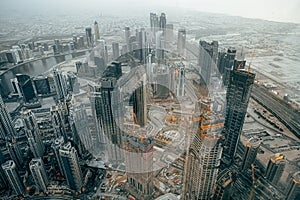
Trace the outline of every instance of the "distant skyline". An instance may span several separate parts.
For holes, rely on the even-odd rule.
[[[117,15],[133,15],[135,11],[136,13],[144,12],[148,12],[152,10],[158,10],[162,11],[172,8],[179,9],[177,8],[190,9],[205,12],[217,13],[251,18],[255,18],[283,22],[289,22],[300,23],[300,14],[298,10],[300,7],[300,0],[289,0],[285,1],[279,0],[229,0],[154,0],[150,1],[146,0],[1,0],[0,5],[0,13],[9,14],[27,15],[44,14],[51,14],[88,13],[88,12],[95,13],[95,12],[99,13]]]

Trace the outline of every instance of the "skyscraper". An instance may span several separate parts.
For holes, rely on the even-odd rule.
[[[130,35],[130,28],[129,27],[125,27],[125,40],[128,48],[127,51],[129,51],[129,47],[130,45],[129,41]]]
[[[147,113],[146,94],[146,87],[145,85],[146,81],[146,77],[143,78],[145,79],[138,84],[138,88],[136,89],[135,90],[133,94],[133,110],[134,114],[135,122],[136,123],[141,126],[145,126],[147,122]]]
[[[50,85],[48,79],[48,77],[40,76],[33,79],[33,80],[35,88],[37,92],[37,94],[45,95],[50,93],[51,92]]]
[[[176,84],[176,96],[180,97],[184,96],[185,92],[185,70],[184,66],[181,66],[177,68],[175,72],[176,76],[177,83]]]
[[[220,170],[219,174],[218,172],[217,180],[214,193],[213,200],[226,200],[230,199],[230,196],[232,192],[233,181],[232,174],[232,170],[228,168],[223,169],[225,170]]]
[[[92,29],[89,27],[88,27],[85,29],[86,33],[87,47],[89,48],[93,47],[93,42]]]
[[[25,192],[25,188],[20,176],[18,173],[16,166],[16,165],[13,160],[10,160],[2,164],[2,169],[3,169],[11,187],[13,188],[14,192],[18,195],[23,195],[24,197]]]
[[[139,60],[141,61],[145,61],[147,51],[146,53],[146,33],[144,28],[140,28],[142,29],[138,32],[138,44],[139,56]]]
[[[59,149],[63,147],[64,143],[64,139],[63,137],[59,137],[55,139],[51,146],[54,152],[56,161],[59,168],[59,170],[62,176],[63,174],[64,176],[64,171],[63,166],[59,153]]]
[[[214,192],[214,185],[215,185],[221,158],[222,151],[222,147],[220,139],[222,129],[224,124],[223,120],[216,117],[207,114],[203,115],[199,125],[198,130],[193,133],[191,144],[189,148],[185,170],[184,189],[183,199],[187,200],[192,199],[199,199],[204,200],[209,199],[213,196]]]
[[[23,98],[26,103],[34,101],[36,98],[36,96],[30,76],[21,74],[16,74],[17,79],[19,84],[20,89],[23,96]]]
[[[225,165],[229,165],[233,163],[236,152],[237,147],[240,137],[243,125],[252,88],[254,82],[255,74],[245,71],[239,70],[232,70],[230,74],[229,82],[227,90],[226,99],[227,104],[226,105],[225,117],[224,134],[225,138],[223,151],[222,160]]]
[[[2,99],[1,94],[0,96],[0,137],[1,139],[5,139],[8,136],[14,136],[16,135],[16,131],[15,131],[11,117]]]
[[[6,143],[7,148],[9,152],[9,154],[11,158],[14,162],[16,166],[20,169],[24,168],[23,167],[24,159],[21,151],[19,147],[17,141],[16,143],[13,137],[12,141]]]
[[[287,189],[286,200],[297,200],[300,196],[300,172],[298,171],[299,172],[295,172],[290,178]]]
[[[173,42],[174,37],[173,28],[173,24],[166,24],[166,41],[169,42]]]
[[[99,39],[100,41],[100,36],[99,29],[97,21],[95,21],[94,24],[95,40],[96,44],[98,41]]]
[[[119,43],[115,42],[113,42],[112,45],[113,54],[113,58],[114,60],[118,58],[120,54],[119,45]]]
[[[205,41],[201,41],[201,39],[199,43],[200,47],[199,64],[199,65],[201,69],[201,73],[202,77],[207,85],[209,85],[212,72],[212,68],[217,65],[216,64],[218,53],[218,42],[216,41],[211,42],[213,43],[208,43]]]
[[[252,164],[254,163],[260,146],[261,141],[259,139],[255,138],[251,138],[246,145],[246,148],[242,158],[242,162],[241,169],[243,171],[249,169],[250,169],[251,165]]]
[[[223,80],[224,85],[227,86],[229,82],[231,71],[233,69],[235,60],[236,53],[236,49],[231,47],[232,48],[228,48],[226,55],[225,61]]]
[[[64,136],[63,137],[66,142],[68,138],[67,139],[66,127],[64,117],[63,109],[62,107],[58,105],[59,106],[53,106],[50,108],[50,112],[52,121],[52,125],[56,134],[56,137]]]
[[[277,185],[281,177],[284,170],[285,164],[286,164],[285,157],[283,154],[278,153],[270,157],[267,168],[265,173],[265,177],[272,183],[276,185]]]
[[[62,166],[64,170],[64,175],[70,188],[78,192],[81,192],[81,189],[83,185],[81,167],[80,168],[77,152],[74,147],[72,147],[70,141],[63,146],[59,149],[59,153],[62,164]]]
[[[32,159],[29,165],[29,168],[31,172],[31,174],[34,180],[35,184],[39,189],[40,191],[47,192],[47,186],[49,183],[49,179],[48,179],[44,164],[41,158],[35,158],[37,159]]]
[[[150,13],[150,24],[151,30],[155,35],[156,30],[157,32],[159,27],[159,22],[157,14],[153,13]]]
[[[29,110],[25,110],[20,114],[22,114],[22,118],[24,122],[25,126],[25,132],[28,139],[28,142],[31,150],[35,158],[38,158],[43,156],[45,149],[45,147],[42,141],[40,134],[39,128],[37,124],[36,119],[33,113]]]
[[[178,32],[177,50],[179,55],[182,56],[184,56],[185,49],[186,43],[186,30],[184,29],[179,29]]]
[[[119,98],[119,91],[116,85],[116,78],[113,78],[113,76],[118,76],[115,68],[111,66],[110,68],[111,70],[107,69],[105,73],[107,77],[112,77],[110,78],[103,78],[101,81],[101,88],[97,91],[100,92],[96,99],[95,98],[96,115],[99,121],[102,132],[103,130],[104,137],[106,141],[106,149],[108,154],[108,158],[110,162],[116,163],[120,163],[124,158],[120,148],[122,144],[122,132],[119,126],[123,125],[120,121],[120,116],[123,116],[119,112],[122,105]]]
[[[93,143],[92,142],[92,138],[91,136],[89,124],[86,108],[83,104],[78,104],[80,105],[74,105],[73,110],[72,108],[71,114],[72,122],[74,123],[72,127],[73,140],[79,150],[79,155],[85,150],[83,149],[92,150]]]
[[[166,18],[166,14],[165,13],[161,13],[159,24],[160,26],[160,30],[163,31],[165,37],[166,31],[166,22],[167,24]]]
[[[158,31],[157,33],[156,31],[155,45],[156,43],[156,58],[158,62],[159,63],[163,63],[164,59],[165,42],[164,38],[163,33],[162,31]]]
[[[62,72],[56,68],[54,68],[53,71],[53,75],[55,87],[56,88],[57,98],[60,101],[62,101],[67,97],[68,93],[67,88],[68,90],[66,79]]]
[[[134,194],[138,199],[143,199],[148,200],[153,199],[154,186],[153,163],[153,139],[149,138],[145,138],[140,135],[144,135],[143,130],[138,129],[139,135],[130,133],[125,136],[124,142],[126,171],[128,188],[130,192]]]
[[[62,53],[62,45],[61,45],[59,40],[57,39],[55,39],[54,42],[55,49],[54,53],[57,54]]]

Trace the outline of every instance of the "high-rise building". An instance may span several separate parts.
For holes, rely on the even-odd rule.
[[[145,79],[138,84],[138,88],[136,89],[135,90],[133,94],[133,109],[135,121],[138,125],[142,126],[142,127],[146,125],[147,121],[147,112],[146,93],[146,87],[145,85],[146,81],[146,77],[143,78]]]
[[[178,32],[177,50],[179,55],[182,56],[184,56],[186,43],[186,30],[184,29],[179,29]]]
[[[57,39],[55,39],[54,42],[55,50],[57,50],[53,52],[56,54],[62,53],[62,45],[61,45],[59,40]]]
[[[70,188],[78,192],[81,192],[81,189],[83,185],[82,175],[81,168],[79,164],[79,161],[76,149],[72,147],[70,141],[63,146],[59,149],[59,153],[62,164],[62,166],[64,170],[64,175]]]
[[[51,146],[54,152],[56,161],[59,168],[59,170],[62,176],[63,174],[64,176],[64,171],[63,166],[59,153],[59,149],[63,147],[64,143],[64,139],[63,137],[59,137],[55,139]]]
[[[129,44],[130,32],[130,28],[129,27],[125,27],[125,40],[129,51],[130,42]]]
[[[52,125],[56,134],[56,138],[57,137],[63,136],[63,137],[66,142],[68,138],[67,137],[65,121],[64,116],[63,109],[62,107],[58,105],[59,106],[53,106],[50,108],[50,112],[52,121]]]
[[[95,40],[96,44],[98,41],[99,39],[100,41],[100,36],[99,29],[97,21],[95,21],[94,24]]]
[[[113,42],[112,45],[113,54],[113,58],[114,60],[118,58],[120,56],[119,43],[115,42]]]
[[[156,97],[157,98],[162,99],[166,99],[169,97],[170,91],[169,92],[170,88],[169,86],[170,84],[170,75],[168,67],[162,66],[158,68],[156,72],[156,81],[154,85],[154,93]]]
[[[145,61],[146,57],[146,33],[144,28],[140,28],[142,29],[138,32],[138,44],[139,56],[139,60],[141,61]]]
[[[222,151],[222,147],[220,138],[224,123],[223,120],[213,116],[207,113],[202,116],[202,120],[201,120],[197,129],[193,134],[191,144],[189,148],[185,170],[184,190],[183,199],[189,200],[190,199],[199,199],[204,200],[212,198],[214,191],[214,187],[215,185],[221,158]]]
[[[229,200],[232,192],[232,187],[234,182],[232,176],[232,172],[229,168],[225,168],[225,169],[219,172],[217,178],[217,180],[214,193],[213,200]]]
[[[51,91],[49,81],[48,82],[48,77],[40,76],[37,77],[33,79],[33,80],[35,88],[37,92],[37,94],[44,95],[50,94]]]
[[[272,183],[276,185],[277,185],[281,177],[285,167],[286,162],[285,157],[283,154],[278,153],[270,157],[267,168],[265,174],[266,179],[267,179]]]
[[[10,79],[13,90],[13,93],[18,94],[19,97],[22,97],[22,94],[21,89],[18,82],[17,78],[12,78],[14,79]]]
[[[44,164],[41,158],[34,158],[36,159],[32,159],[29,165],[29,168],[31,172],[31,174],[34,180],[36,186],[38,187],[40,191],[47,192],[47,187],[49,183],[49,181],[45,168]]]
[[[84,37],[82,36],[80,36],[78,40],[78,48],[84,48],[84,44],[85,46],[84,42],[85,43],[84,41]]]
[[[157,62],[159,63],[163,63],[164,59],[164,52],[165,46],[165,42],[164,38],[163,33],[162,31],[157,31],[155,37],[156,35],[155,45],[156,43],[156,54]]]
[[[122,132],[120,126],[122,125],[120,116],[123,116],[119,113],[122,105],[120,101],[119,92],[118,88],[116,86],[116,78],[113,78],[114,76],[119,77],[116,67],[109,66],[104,73],[105,77],[111,77],[109,78],[102,78],[101,83],[101,87],[96,91],[100,93],[95,99],[95,105],[96,115],[98,120],[100,124],[101,129],[104,135],[103,136],[106,141],[106,149],[108,154],[108,158],[110,162],[117,163],[123,161],[124,157],[122,153],[120,148],[122,144]]]
[[[252,88],[254,82],[255,74],[246,71],[238,70],[232,70],[230,74],[229,84],[227,89],[226,100],[227,104],[226,105],[225,117],[224,134],[225,138],[223,151],[222,160],[225,165],[224,166],[232,164],[236,155],[236,151],[237,147],[240,137],[248,105]]]
[[[37,124],[36,119],[33,113],[29,110],[25,110],[21,112],[22,118],[24,122],[25,126],[25,130],[29,145],[32,152],[35,158],[42,157],[44,153],[45,149],[45,147],[42,141],[40,134],[39,128]]]
[[[34,101],[36,98],[36,96],[30,76],[21,74],[16,74],[17,79],[19,84],[20,89],[23,96],[24,101],[27,103]]]
[[[255,138],[252,138],[247,142],[246,147],[246,148],[242,157],[242,161],[241,170],[243,171],[249,169],[250,169],[251,165],[254,163],[259,149],[261,142],[259,139]]]
[[[62,72],[59,70],[55,68],[54,70],[53,68],[53,75],[55,87],[56,88],[57,98],[60,101],[62,101],[67,97],[68,93],[68,89],[66,79]]]
[[[148,200],[153,199],[154,186],[153,163],[153,140],[150,138],[145,138],[142,136],[144,134],[143,130],[139,129],[139,136],[135,134],[129,134],[125,136],[124,144],[125,154],[125,160],[128,189],[133,194],[139,199],[144,199]]]
[[[6,144],[5,146],[6,141],[1,139],[0,140],[0,166],[7,160],[6,157],[8,157],[4,155],[4,151],[6,151]],[[1,166],[0,169],[0,191],[7,188],[8,187],[7,178],[5,175],[4,171],[3,170]]]
[[[157,14],[153,13],[150,13],[150,23],[151,31],[154,33],[160,29],[158,29],[159,27],[159,22]]]
[[[177,81],[176,86],[176,96],[180,97],[184,96],[185,92],[185,70],[184,66],[181,66],[175,70],[176,78]]]
[[[160,26],[160,30],[163,31],[164,35],[166,32],[166,22],[167,24],[166,18],[166,14],[165,13],[161,13],[159,24]]]
[[[94,129],[95,131],[93,136],[97,138],[95,142],[99,145],[96,146],[102,150],[102,152],[105,148],[106,144],[105,136],[102,130],[101,131],[100,119],[97,114],[99,112],[96,110],[100,110],[101,108],[100,106],[102,105],[100,100],[101,98],[101,85],[97,83],[90,83],[89,86],[90,90],[89,92],[89,96],[91,107],[94,123]]]
[[[23,195],[24,197],[25,192],[25,188],[20,176],[18,173],[16,166],[16,165],[13,160],[10,160],[2,164],[2,168],[4,171],[10,185],[13,189],[16,194],[19,195]]]
[[[212,72],[212,68],[217,65],[216,64],[218,53],[218,42],[216,41],[211,42],[213,43],[208,43],[205,41],[201,41],[201,39],[199,43],[200,47],[199,63],[199,65],[201,69],[201,73],[202,77],[207,85],[209,85]]]
[[[9,154],[11,158],[19,169],[22,169],[23,167],[24,159],[21,151],[19,147],[17,142],[16,142],[13,138],[11,142],[7,142],[6,144]]]
[[[5,139],[8,136],[14,136],[16,135],[16,131],[15,131],[11,117],[8,111],[6,106],[3,101],[1,95],[0,96],[0,137],[1,139]]]
[[[166,24],[166,41],[169,42],[173,42],[174,38],[173,28],[173,24]]]
[[[74,105],[74,106],[71,112],[71,116],[74,122],[75,127],[73,127],[72,131],[74,143],[76,144],[79,150],[79,156],[84,149],[91,150],[92,148],[92,141],[89,124],[88,118],[85,106],[82,104],[78,105]]]
[[[89,48],[93,47],[93,42],[92,29],[89,27],[88,27],[85,29],[86,33],[87,47]]]
[[[297,200],[300,196],[300,173],[299,171],[295,173],[290,177],[290,178],[287,189],[286,200]]]
[[[232,48],[228,48],[226,55],[225,62],[225,66],[223,67],[224,69],[223,82],[225,86],[227,86],[229,82],[231,71],[232,70],[234,66],[236,53],[236,49],[231,47]]]

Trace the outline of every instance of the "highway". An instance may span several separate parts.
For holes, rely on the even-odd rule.
[[[294,109],[287,103],[283,100],[280,99],[272,93],[268,91],[265,87],[260,85],[254,84],[253,87],[251,95],[252,98],[259,103],[264,107],[283,123],[291,132],[299,138],[300,138],[300,112]]]

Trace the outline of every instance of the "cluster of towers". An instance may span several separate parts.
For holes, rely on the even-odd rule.
[[[127,186],[131,192],[144,199],[151,199],[154,191],[153,152],[154,142],[151,137],[147,138],[147,132],[144,128],[147,124],[147,80],[154,84],[153,91],[158,99],[167,99],[171,89],[178,98],[185,95],[185,67],[182,61],[170,66],[161,67],[154,66],[150,43],[155,45],[155,55],[159,64],[164,64],[166,44],[173,39],[173,25],[168,23],[164,12],[159,16],[151,12],[150,17],[151,34],[147,37],[146,29],[137,30],[135,35],[131,35],[129,27],[125,27],[125,44],[122,48],[123,54],[134,52],[134,57],[131,61],[137,60],[146,65],[146,77],[133,70],[124,77],[122,73],[122,67],[120,62],[113,62],[106,67],[97,83],[89,85],[90,89],[90,99],[97,135],[96,139],[100,147],[105,149],[107,161],[115,165],[125,162],[127,169]],[[254,190],[254,183],[257,175],[254,174],[256,157],[261,143],[257,138],[251,138],[242,149],[242,154],[238,155],[239,143],[255,76],[252,72],[243,70],[245,63],[235,60],[236,50],[230,47],[225,54],[218,52],[218,42],[208,43],[200,40],[200,47],[198,63],[202,80],[207,86],[211,85],[211,76],[216,73],[217,66],[223,76],[224,84],[227,90],[226,97],[226,108],[222,114],[210,109],[215,100],[207,97],[207,102],[203,99],[199,100],[196,106],[199,110],[199,116],[195,116],[190,144],[186,156],[182,199],[229,199],[235,193],[248,192],[242,189],[243,181],[252,176],[253,180],[250,195],[259,189]],[[57,106],[50,107],[51,124],[55,138],[51,143],[51,148],[54,154],[55,168],[57,175],[64,177],[70,189],[79,193],[84,185],[83,173],[79,160],[79,155],[85,150],[80,141],[84,141],[86,147],[92,147],[88,133],[87,118],[84,106],[73,107],[68,104],[73,91],[77,76],[67,76],[57,69],[53,69],[53,75]],[[17,195],[26,195],[26,189],[24,184],[22,171],[24,163],[23,153],[14,138],[17,136],[12,120],[1,98],[0,99],[0,139],[6,143],[9,156],[7,160],[0,150],[0,187],[10,186]],[[34,112],[27,110],[22,110],[21,117],[32,158],[28,165],[36,187],[47,194],[50,181],[44,162],[46,148]],[[262,180],[271,185],[276,185],[281,177],[285,166],[285,156],[281,154],[276,154],[271,157],[266,169],[262,176]],[[22,74],[12,81],[16,84],[15,91],[23,95],[25,102],[30,102],[36,97],[30,77]],[[107,49],[100,37],[98,23],[94,23],[94,37],[91,28],[86,28],[86,34],[87,46],[91,48],[97,44],[102,45],[100,52],[104,63],[108,62]],[[300,177],[299,172],[290,176],[290,181],[287,190],[287,199],[295,199],[299,195]],[[123,102],[125,98],[131,99],[132,107],[133,128],[129,130],[123,125],[124,107]],[[183,58],[186,54],[186,29],[178,29],[177,54]],[[126,89],[121,87],[131,75],[138,76],[132,89],[132,93],[128,97],[124,94]],[[113,42],[112,47],[113,59],[118,59],[120,55],[119,43]],[[42,78],[38,83],[42,86],[35,90],[42,92],[50,86]],[[85,69],[84,63],[76,62],[77,72]],[[82,132],[84,137],[79,137],[77,132]],[[58,41],[55,46],[59,47]]]
[[[35,186],[37,190],[44,193],[48,193],[48,186],[50,182],[49,171],[50,169],[45,167],[44,162],[47,157],[46,152],[46,147],[44,143],[43,136],[38,125],[35,113],[30,110],[26,109],[22,111],[20,116],[22,125],[22,129],[16,131],[14,127],[13,122],[1,97],[0,99],[0,116],[1,144],[6,142],[6,146],[1,145],[0,154],[1,160],[0,177],[1,189],[9,187],[13,190],[15,195],[19,195],[24,196],[28,195],[26,184],[23,178],[26,176],[25,171],[28,167]],[[69,124],[66,124],[66,114],[62,104],[58,103],[58,106],[53,106],[50,110],[51,120],[54,133],[56,139],[52,141],[52,145],[51,149],[55,152],[55,161],[61,176],[65,177],[68,185],[74,191],[80,192],[83,185],[82,178],[82,174],[77,153],[75,146],[77,145],[76,140],[73,146],[70,142],[69,132],[67,131]],[[24,148],[19,141],[22,140],[22,136],[20,136],[20,132],[23,132],[30,151],[24,151]],[[26,161],[31,158],[30,162]],[[49,146],[47,150],[49,152]]]

